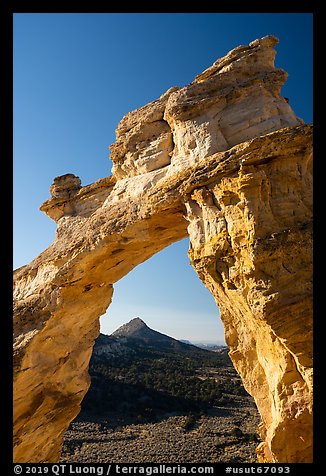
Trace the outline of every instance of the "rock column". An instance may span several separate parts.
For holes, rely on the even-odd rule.
[[[247,390],[254,398],[262,418],[259,432],[264,441],[257,450],[259,460],[271,462],[308,462],[312,460],[312,377],[312,313],[311,309],[312,289],[311,273],[312,251],[312,201],[311,150],[304,150],[293,138],[290,149],[274,140],[268,151],[261,145],[259,158],[255,153],[239,160],[239,169],[228,172],[209,184],[193,189],[190,200],[186,202],[189,224],[188,228],[191,244],[189,255],[192,265],[205,285],[212,293],[219,307],[231,358]]]

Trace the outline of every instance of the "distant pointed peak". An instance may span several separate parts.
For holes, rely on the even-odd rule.
[[[149,329],[145,322],[140,318],[136,317],[132,319],[127,323],[118,328],[117,330],[113,332],[112,336],[130,336],[134,334],[143,329]]]
[[[128,324],[133,323],[138,323],[146,326],[146,324],[140,317],[136,317],[132,319],[131,319]]]
[[[146,328],[148,327],[146,323],[139,317],[136,317],[132,319],[127,323],[122,327],[124,327],[125,326],[129,328],[136,329]]]

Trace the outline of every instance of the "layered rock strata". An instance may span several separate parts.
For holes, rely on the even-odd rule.
[[[262,418],[259,433],[265,441],[257,450],[261,461],[296,462],[311,462],[312,416],[312,316],[311,309],[312,289],[311,272],[312,250],[311,177],[311,154],[309,133],[304,139],[297,129],[290,129],[279,134],[272,134],[252,141],[249,155],[246,151],[238,163],[237,169],[205,181],[201,186],[197,186],[186,205],[190,224],[188,228],[191,246],[189,253],[191,263],[206,286],[212,293],[219,307],[231,358],[248,392],[253,395]],[[308,148],[302,147],[307,140]]]
[[[274,67],[276,37],[268,36],[233,50],[201,74],[187,87],[170,89],[157,100],[126,115],[118,125],[116,143],[110,148],[114,174],[83,188],[79,178],[70,174],[55,178],[50,197],[40,208],[58,223],[55,242],[29,264],[14,272],[14,459],[18,462],[55,462],[59,459],[65,430],[79,411],[81,402],[89,386],[88,365],[94,341],[99,333],[99,319],[111,302],[114,284],[136,266],[170,244],[190,234],[190,259],[200,278],[211,291],[219,305],[232,360],[250,394],[254,397],[262,418],[260,433],[265,442],[258,448],[259,461],[282,462],[311,462],[312,366],[311,343],[311,272],[312,130],[296,116],[279,92],[287,73]]]

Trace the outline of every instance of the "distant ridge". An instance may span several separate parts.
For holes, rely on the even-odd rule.
[[[123,325],[113,332],[110,337],[121,339],[124,339],[131,344],[132,343],[139,346],[150,348],[160,351],[164,351],[168,352],[172,351],[181,352],[197,351],[200,349],[189,343],[185,343],[152,329],[140,318],[138,317],[132,319],[127,323]]]
[[[157,334],[163,335],[156,331],[150,329],[142,319],[138,317],[132,319],[127,323],[123,325],[116,330],[111,335],[115,337],[143,338],[150,338],[148,339],[154,338],[155,340]]]
[[[161,333],[150,328],[140,317],[136,317],[120,327],[110,335],[101,334],[96,341],[94,348],[95,355],[118,355],[132,353],[150,350],[150,351],[179,353],[194,354],[198,356],[208,353],[211,349],[203,349],[195,345],[188,341],[183,342]]]
[[[131,320],[127,323],[120,327],[114,332],[110,336],[117,337],[125,337],[131,339],[138,339],[142,340],[147,343],[154,343],[163,344],[174,345],[181,342],[173,338],[152,329],[140,318],[136,317]]]

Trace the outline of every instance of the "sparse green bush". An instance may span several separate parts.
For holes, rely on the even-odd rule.
[[[231,432],[231,435],[237,438],[241,438],[243,435],[243,434],[242,430],[238,427],[234,427]]]
[[[258,442],[259,440],[258,435],[255,433],[251,433],[247,435],[247,440],[250,442]]]
[[[182,427],[185,431],[189,431],[192,430],[195,426],[197,421],[197,417],[194,414],[190,413],[189,413],[186,418],[182,425]]]

